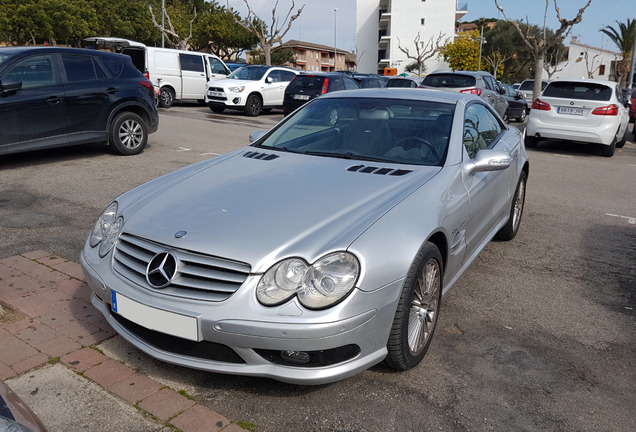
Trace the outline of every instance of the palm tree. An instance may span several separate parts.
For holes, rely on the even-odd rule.
[[[618,25],[617,29],[611,26],[606,26],[599,30],[606,35],[615,43],[622,55],[622,59],[618,64],[616,73],[617,73],[619,80],[619,84],[623,85],[624,79],[628,73],[630,62],[631,64],[631,55],[633,50],[636,33],[636,19],[627,19],[626,23],[615,21]]]

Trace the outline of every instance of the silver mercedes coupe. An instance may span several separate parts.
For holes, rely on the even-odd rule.
[[[441,296],[449,290],[493,237],[508,241],[517,235],[523,211],[529,165],[522,133],[506,125],[483,99],[470,95],[435,90],[386,88],[329,93],[306,104],[268,131],[252,133],[249,146],[160,177],[115,198],[99,218],[81,254],[82,267],[92,291],[92,302],[121,336],[143,352],[167,362],[213,372],[266,377],[295,384],[324,384],[351,376],[383,361],[393,369],[406,370],[419,365],[428,349],[439,317]]]

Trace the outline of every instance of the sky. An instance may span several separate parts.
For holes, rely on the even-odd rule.
[[[332,46],[336,45],[340,49],[351,51],[355,50],[356,0],[295,0],[294,12],[304,4],[305,6],[301,14],[283,40],[293,39]],[[583,12],[582,22],[574,26],[571,34],[577,36],[579,42],[601,48],[617,50],[616,46],[599,30],[607,25],[617,28],[616,21],[626,22],[628,18],[636,19],[636,11],[633,0],[592,0],[591,5]],[[498,0],[508,18],[528,20],[530,24],[543,25],[545,10],[545,0]],[[494,0],[459,0],[460,5],[465,2],[468,6],[468,12],[461,21],[468,22],[483,17],[505,19],[496,7]],[[272,10],[277,0],[247,0],[255,13],[268,24],[272,22]],[[581,7],[585,6],[588,0],[557,0],[562,18],[573,19]],[[221,4],[225,3],[237,10],[244,17],[247,11],[244,0],[216,0]],[[554,30],[558,27],[553,0],[549,0],[547,27]],[[283,21],[292,4],[292,0],[278,0],[277,16]],[[567,46],[570,40],[569,36],[564,42]]]

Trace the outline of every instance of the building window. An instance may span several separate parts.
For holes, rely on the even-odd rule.
[[[421,25],[425,25],[425,18],[421,18]]]
[[[601,65],[599,68],[599,75],[605,75],[605,65]]]

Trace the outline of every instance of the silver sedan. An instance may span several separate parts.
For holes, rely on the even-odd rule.
[[[383,361],[390,367],[403,371],[419,365],[428,349],[438,320],[441,299],[494,236],[507,241],[516,236],[522,216],[529,165],[521,132],[504,124],[483,99],[472,95],[416,89],[383,89],[334,92],[311,101],[267,132],[254,133],[249,146],[163,176],[116,197],[99,218],[81,254],[81,262],[92,293],[92,302],[122,337],[141,350],[163,361],[214,372],[269,377],[290,383],[321,384],[346,378]]]

